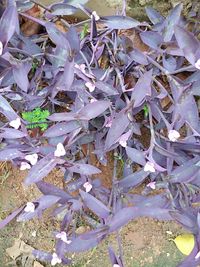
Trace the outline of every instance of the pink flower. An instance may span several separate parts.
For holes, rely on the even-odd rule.
[[[27,169],[31,169],[30,163],[29,165],[27,162],[21,162],[20,169],[21,171],[22,169],[22,171]]]
[[[168,137],[170,141],[175,142],[180,138],[180,135],[178,131],[174,130],[170,130],[168,134]]]
[[[21,122],[20,118],[16,118],[15,120],[10,121],[9,125],[14,128],[17,129],[19,129],[20,125],[21,127]]]
[[[25,159],[31,163],[31,165],[35,165],[37,163],[38,159],[38,155],[37,154],[33,154],[31,155],[27,155],[26,154]]]
[[[83,184],[83,186],[85,189],[87,193],[91,191],[92,187],[92,185],[88,182],[87,182]]]
[[[81,73],[82,71],[85,75],[86,71],[85,72],[86,65],[84,64],[79,64],[81,65],[75,64],[75,67],[80,70],[81,70]]]
[[[90,82],[86,82],[85,85],[89,90],[91,92],[93,92],[95,89],[95,84]]]
[[[92,19],[92,15],[94,16],[95,20],[96,21],[100,20],[100,18],[96,11],[93,11],[91,16]]]
[[[62,263],[62,261],[55,252],[54,254],[53,252],[52,256],[51,265],[54,266],[58,263],[58,264]]]
[[[199,68],[200,70],[200,58],[196,61],[195,66],[198,70]]]
[[[2,55],[3,51],[3,45],[1,41],[0,42],[0,57]]]
[[[112,124],[112,117],[108,117],[107,116],[106,121],[105,127],[110,128]]]
[[[151,182],[147,184],[147,187],[149,187],[154,190],[156,187],[156,182]]]
[[[127,146],[127,142],[132,132],[130,129],[129,131],[121,136],[118,141],[119,143],[122,147],[126,147]]]
[[[153,173],[156,171],[155,168],[154,163],[148,161],[145,165],[144,167],[144,171],[146,172],[150,172]]]
[[[196,254],[195,259],[199,259],[200,257],[200,251]]]
[[[30,202],[27,202],[26,207],[24,209],[25,212],[29,212],[33,213],[35,211],[35,207],[34,203]]]
[[[93,103],[98,101],[94,98],[93,97],[90,101],[90,103]]]
[[[66,155],[66,151],[62,143],[58,143],[56,149],[54,153],[54,156],[59,157]]]
[[[73,241],[67,239],[67,235],[66,232],[62,231],[62,232],[57,234],[56,237],[56,238],[61,239],[64,243],[69,244]]]

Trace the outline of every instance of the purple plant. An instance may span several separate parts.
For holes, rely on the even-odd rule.
[[[65,257],[67,253],[84,251],[95,247],[112,232],[117,231],[131,220],[141,216],[148,216],[161,220],[175,220],[195,235],[196,242],[193,251],[179,266],[199,266],[200,258],[196,256],[200,249],[200,209],[192,204],[199,201],[200,171],[200,129],[198,100],[200,95],[200,43],[196,36],[199,34],[199,21],[193,22],[192,32],[188,30],[189,22],[181,16],[182,4],[177,5],[166,18],[150,7],[146,11],[151,23],[140,22],[123,15],[101,17],[82,6],[88,1],[65,1],[51,6],[44,12],[43,19],[33,18],[23,12],[33,6],[31,1],[9,1],[0,21],[0,111],[1,115],[0,126],[0,160],[10,161],[22,170],[30,169],[24,182],[27,186],[35,183],[43,195],[38,199],[19,208],[0,223],[1,229],[17,216],[17,221],[26,221],[42,214],[44,210],[54,205],[53,217],[66,210],[59,234],[56,232],[56,252],[52,254],[41,251],[34,251],[35,258],[49,262],[53,265],[60,263],[68,265],[71,261]],[[91,177],[101,172],[97,167],[90,164],[89,156],[81,153],[83,144],[94,145],[94,152],[100,163],[107,165],[107,152],[112,151],[115,156],[112,185],[112,189],[104,188],[100,179]],[[39,130],[31,132],[27,128],[27,121],[22,119],[22,112],[31,111],[39,107],[49,111],[48,129],[43,132]],[[69,25],[66,33],[61,32],[53,22],[58,16],[72,14],[81,8],[89,17],[88,21]],[[44,28],[42,33],[27,38],[20,33],[19,14],[40,24]],[[65,181],[65,187],[61,189],[42,180],[55,168],[61,168]],[[133,46],[130,39],[120,30],[134,29],[147,47],[145,52]],[[82,216],[90,225],[92,230],[78,236],[72,222],[76,216]],[[109,254],[113,266],[124,267],[122,255],[118,256],[109,247]],[[81,39],[78,30],[85,22],[90,24],[90,33]],[[116,178],[117,154],[123,162],[123,176]],[[141,129],[146,129],[149,133],[149,146],[145,147],[141,141]],[[132,190],[143,183],[147,185],[141,195],[133,194]],[[126,81],[128,75],[138,82],[131,87]],[[105,68],[99,62],[103,55],[108,59]],[[162,189],[152,197],[151,190]],[[168,100],[168,105],[163,105],[164,100]],[[199,14],[190,14],[198,18]],[[135,171],[134,165],[140,170]]]

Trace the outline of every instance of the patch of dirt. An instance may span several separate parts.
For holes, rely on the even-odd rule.
[[[184,232],[183,229],[173,222],[160,222],[152,219],[144,218],[140,218],[130,223],[120,231],[123,247],[124,256],[126,267],[140,267],[144,266],[153,267],[175,267],[184,256],[176,249],[174,243],[168,240],[179,234]],[[21,239],[27,244],[35,248],[53,252],[54,244],[54,239],[51,233],[59,227],[59,222],[49,217],[47,213],[41,220],[35,219],[25,223],[16,222],[15,220],[2,230],[0,234],[0,267],[9,266],[11,267],[18,266],[13,263],[11,258],[6,253],[6,249],[13,246],[14,242],[21,234]],[[6,163],[9,174],[6,179],[2,182],[0,189],[0,219],[4,218],[11,212],[18,207],[40,196],[40,193],[35,186],[24,187],[22,183],[27,173],[23,172],[16,168],[11,168],[10,164]],[[115,235],[112,235],[105,240],[96,248],[86,253],[75,254],[71,255],[73,262],[72,266],[77,267],[88,267],[111,266],[108,255],[108,244],[112,246],[117,252],[117,244]],[[45,180],[62,188],[63,173],[55,169]],[[167,234],[167,231],[171,231],[172,235]],[[6,171],[2,167],[1,172]],[[103,175],[107,175],[106,169]],[[5,173],[1,173],[1,178]]]

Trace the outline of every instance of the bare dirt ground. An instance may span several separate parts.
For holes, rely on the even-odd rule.
[[[127,267],[175,267],[180,260],[184,257],[176,248],[174,244],[170,239],[185,231],[182,228],[173,222],[161,222],[147,218],[140,218],[131,222],[120,231],[123,245],[124,259]],[[30,267],[19,259],[17,262],[12,260],[6,251],[7,248],[12,247],[15,241],[19,238],[32,247],[38,249],[46,250],[53,253],[54,241],[51,232],[59,227],[59,222],[46,216],[40,220],[35,220],[25,223],[21,223],[14,221],[0,232],[0,267],[10,266],[11,267],[17,266],[22,267]],[[0,182],[0,219],[4,218],[13,210],[25,203],[34,199],[41,194],[34,185],[27,188],[23,187],[22,183],[27,172],[23,172],[16,168],[12,168],[8,163],[1,165]],[[117,250],[116,237],[113,235],[103,242],[96,248],[86,253],[74,254],[69,256],[74,260],[72,266],[77,267],[92,267],[111,266],[109,259],[107,250],[108,244]],[[62,187],[62,183],[63,177],[61,172],[54,170],[45,180]],[[103,173],[109,173],[105,169]],[[87,226],[81,225],[82,229]],[[44,264],[41,266],[50,266]]]

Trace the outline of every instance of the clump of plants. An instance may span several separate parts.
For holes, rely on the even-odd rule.
[[[48,110],[43,110],[40,108],[36,108],[32,111],[23,112],[22,114],[22,118],[26,121],[28,122],[27,128],[32,129],[39,127],[43,131],[44,131],[48,128],[48,124],[45,122],[47,122],[47,118],[50,114]]]
[[[200,200],[199,190],[200,182],[200,128],[198,99],[200,95],[200,43],[198,39],[199,33],[199,12],[192,9],[188,19],[182,18],[182,4],[177,4],[166,18],[150,7],[146,9],[149,22],[140,22],[123,14],[115,16],[101,17],[94,11],[90,11],[82,5],[84,1],[67,1],[55,4],[44,10],[41,18],[32,17],[24,12],[29,8],[28,1],[9,1],[0,19],[0,111],[1,115],[0,134],[1,141],[0,160],[12,162],[22,170],[30,169],[24,182],[27,186],[35,183],[43,195],[19,207],[0,223],[0,229],[16,218],[20,223],[41,215],[49,207],[55,207],[52,216],[65,212],[59,231],[52,233],[56,239],[55,253],[33,250],[36,259],[49,262],[54,266],[58,263],[69,265],[71,261],[67,254],[88,250],[96,246],[111,233],[116,232],[131,220],[144,215],[161,220],[175,220],[195,236],[195,245],[192,251],[179,266],[198,266],[200,262],[200,215],[198,205],[193,205]],[[113,152],[114,163],[112,189],[102,185],[101,179],[97,177],[101,170],[90,164],[88,153],[82,153],[83,145],[94,147],[94,153],[99,163],[106,165],[108,152]],[[79,23],[70,24],[61,19],[67,28],[67,32],[60,31],[54,22],[62,16],[75,13],[79,8],[89,16],[89,20]],[[40,24],[42,28],[41,32],[30,37],[23,36],[20,31],[19,16],[24,17]],[[55,167],[63,170],[64,187],[60,188],[43,180]],[[91,230],[82,234],[76,234],[76,228],[73,224],[76,217],[82,218],[89,225]],[[109,247],[110,259],[114,267],[124,266],[122,255],[116,253]],[[27,127],[41,127],[43,131],[42,135],[30,136]],[[139,47],[135,44],[126,30],[131,31],[141,39]],[[148,133],[149,139],[146,146],[141,138],[144,128]],[[142,184],[146,186],[140,196],[132,190]],[[116,167],[119,155],[122,169],[118,178]],[[37,67],[32,71],[33,62],[37,62]]]

